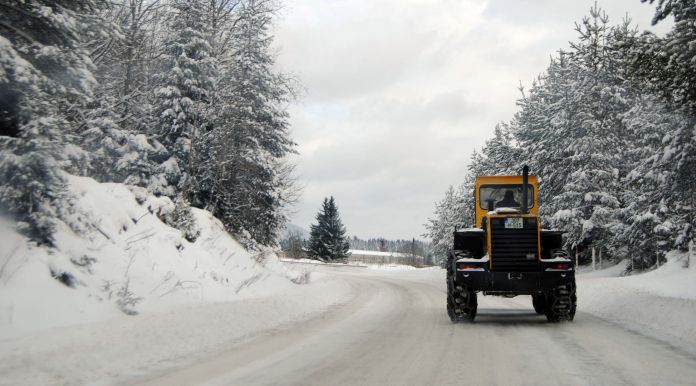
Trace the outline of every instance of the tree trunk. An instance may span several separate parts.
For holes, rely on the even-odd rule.
[[[595,271],[596,269],[596,251],[594,245],[592,248],[592,270]]]
[[[579,265],[579,255],[578,246],[576,246],[575,249],[575,266],[578,267]]]
[[[129,6],[129,12],[130,16],[129,27],[126,33],[126,39],[127,49],[125,55],[125,74],[122,91],[122,98],[126,99],[132,90],[133,76],[133,68],[135,65],[135,51],[134,47],[138,29],[138,10],[137,1],[131,0]],[[127,117],[129,113],[129,103],[125,103],[122,117]]]

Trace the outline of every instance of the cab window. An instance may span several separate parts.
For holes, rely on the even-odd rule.
[[[523,185],[521,184],[507,184],[503,185],[481,185],[479,192],[479,198],[480,208],[484,210],[494,210],[501,207],[516,208],[521,208]],[[534,187],[530,184],[528,184],[528,193],[527,198],[528,204],[528,208],[534,207]]]

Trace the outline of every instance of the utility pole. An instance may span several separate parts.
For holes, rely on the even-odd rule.
[[[414,265],[415,265],[415,238],[412,238],[411,253],[411,264]]]

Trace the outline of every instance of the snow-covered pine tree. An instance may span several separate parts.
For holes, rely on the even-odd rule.
[[[95,80],[92,74],[93,66],[87,53],[80,44],[80,35],[94,25],[93,15],[105,4],[100,0],[5,0],[0,6],[0,205],[18,219],[18,227],[37,241],[51,244],[55,218],[69,212],[70,205],[64,189],[64,179],[60,171],[70,169],[75,161],[87,157],[79,147],[72,145],[79,121],[74,115],[76,110],[68,107],[84,105],[90,101]]]
[[[156,77],[158,84],[156,92],[155,111],[157,122],[155,126],[155,132],[159,140],[170,153],[170,158],[158,165],[148,188],[154,193],[174,197],[181,191],[188,197],[192,189],[191,172],[195,167],[196,155],[192,153],[195,149],[203,131],[208,130],[206,117],[211,86],[211,75],[213,67],[209,57],[210,50],[208,24],[206,19],[208,2],[203,0],[171,0],[169,18],[170,22],[164,43],[164,63],[160,72]]]
[[[616,56],[622,59],[623,69],[622,77],[628,80],[627,84],[632,90],[630,97],[630,109],[620,116],[626,131],[626,149],[623,153],[624,164],[628,172],[622,180],[621,200],[623,204],[617,221],[612,228],[613,239],[609,246],[615,256],[625,256],[630,258],[628,269],[644,269],[654,266],[658,258],[662,259],[669,250],[673,249],[676,229],[672,220],[674,208],[667,204],[667,197],[672,188],[666,183],[669,179],[668,167],[662,163],[660,151],[663,147],[663,143],[688,122],[683,113],[668,104],[664,91],[657,92],[653,82],[661,77],[647,74],[663,72],[666,66],[663,55],[656,51],[656,37],[649,33],[639,35],[628,27],[628,21],[615,28],[611,43]]]
[[[473,198],[468,200],[467,199],[473,191],[473,177],[468,174],[467,181],[462,186],[457,189],[451,186],[447,190],[443,199],[435,204],[434,216],[428,219],[428,223],[424,224],[427,232],[423,236],[429,238],[432,244],[432,251],[438,260],[444,259],[453,245],[453,233],[457,228],[469,226],[473,226],[473,216],[466,216],[474,209]]]
[[[221,32],[222,27],[216,27],[216,35],[229,41],[229,50],[216,45],[216,55],[224,59],[218,67],[218,75],[214,80],[216,87],[211,100],[214,107],[214,128],[206,133],[203,142],[208,152],[207,163],[200,162],[202,169],[197,173],[200,179],[209,183],[196,184],[194,204],[209,208],[220,218],[230,230],[238,234],[249,234],[251,238],[264,245],[273,245],[276,241],[278,232],[286,222],[285,208],[296,199],[296,190],[293,185],[292,168],[285,160],[286,155],[293,152],[295,145],[289,137],[287,106],[293,95],[288,79],[274,69],[274,61],[271,51],[272,36],[269,31],[273,10],[273,2],[251,0],[237,5],[236,14],[228,34]]]
[[[325,198],[322,204],[322,208],[316,216],[317,224],[311,224],[310,237],[308,249],[308,254],[310,257],[324,260],[333,260],[342,259],[348,256],[349,244],[346,237],[346,229],[342,223],[333,195],[329,198]]]
[[[496,125],[492,138],[486,141],[485,145],[480,152],[475,152],[472,154],[471,161],[468,168],[470,175],[494,175],[517,174],[521,171],[520,159],[521,155],[520,149],[516,146],[513,134],[513,127],[509,124],[503,122]]]
[[[610,43],[611,29],[608,25],[608,16],[595,6],[590,11],[590,17],[586,18],[576,28],[580,36],[578,41],[571,44],[570,58],[578,76],[574,91],[579,93],[579,106],[577,131],[570,132],[566,149],[571,170],[560,194],[550,198],[557,211],[554,217],[566,232],[567,246],[584,245],[595,249],[605,247],[611,240],[610,228],[621,206],[620,197],[620,178],[625,173],[623,152],[626,148],[623,124],[619,116],[628,109],[627,99],[629,91],[625,88],[617,70],[620,66],[612,54]]]

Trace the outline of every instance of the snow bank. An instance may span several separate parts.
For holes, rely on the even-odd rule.
[[[603,267],[593,271],[591,266],[582,266],[578,267],[576,271],[581,278],[585,279],[591,278],[612,277],[621,277],[626,270],[625,262],[622,261],[618,264]]]
[[[55,248],[38,247],[14,231],[14,224],[5,219],[0,221],[0,243],[3,247],[0,253],[0,339],[53,327],[97,321],[129,314],[167,311],[178,305],[235,300],[278,293],[296,286],[295,282],[308,281],[308,274],[283,264],[270,252],[252,254],[247,251],[223,229],[223,225],[208,212],[194,209],[194,215],[201,233],[195,242],[188,242],[179,230],[169,227],[158,218],[156,213],[173,205],[171,200],[147,195],[143,190],[112,183],[99,183],[89,178],[68,176],[70,191],[76,198],[73,222],[58,224]]]
[[[696,262],[695,260],[688,269],[684,267],[689,254],[676,251],[673,251],[667,254],[667,263],[657,269],[644,273],[628,276],[623,276],[626,267],[625,262],[601,270],[591,271],[586,268],[580,270],[580,279],[589,279],[614,278],[616,280],[600,280],[591,282],[602,283],[609,285],[618,285],[655,296],[677,298],[696,300],[696,270],[693,266]]]
[[[618,277],[623,270],[623,264],[600,271],[578,275],[578,310],[592,314],[605,320],[620,325],[634,332],[661,340],[696,356],[696,270],[692,264],[690,268],[683,268],[684,254],[672,253],[667,255],[668,263],[656,270],[646,273],[632,276]]]

